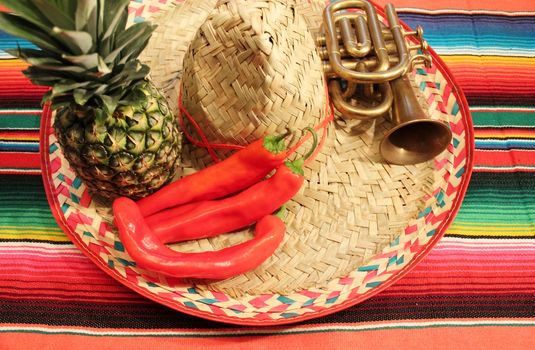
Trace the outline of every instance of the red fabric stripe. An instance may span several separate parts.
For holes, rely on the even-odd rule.
[[[40,157],[39,153],[21,152],[0,152],[0,168],[14,168],[31,169],[40,168]]]
[[[42,350],[45,343],[48,349],[64,348],[67,343],[70,350],[93,349],[107,350],[126,349],[177,349],[177,343],[181,349],[233,349],[237,350],[254,348],[255,350],[294,349],[322,350],[327,349],[390,349],[403,348],[417,350],[428,350],[432,339],[432,348],[437,350],[446,349],[530,349],[533,344],[533,327],[511,327],[495,326],[459,327],[435,326],[424,328],[400,328],[346,331],[339,333],[333,331],[327,336],[324,332],[283,335],[271,335],[243,336],[233,339],[226,336],[199,337],[196,329],[191,337],[183,336],[178,337],[168,336],[161,337],[148,335],[128,336],[102,336],[57,334],[52,337],[45,334],[26,332],[7,332],[0,334],[0,342],[8,349],[19,349],[22,343],[27,350]],[[99,329],[101,333],[106,333],[106,329]],[[231,335],[234,330],[229,330]]]
[[[444,58],[460,86],[468,96],[488,96],[495,97],[516,96],[524,98],[535,97],[535,65],[530,63],[525,59],[514,60],[500,59],[493,59],[487,63],[484,59],[476,61],[459,62],[453,59],[449,60],[447,55]],[[516,79],[510,79],[513,75]]]
[[[535,165],[535,150],[512,150],[504,151],[484,150],[480,150],[476,149],[474,153],[474,164],[477,166],[504,166],[527,165]]]
[[[22,71],[28,67],[27,64],[19,60],[11,60],[4,62],[0,61],[0,99],[4,100],[9,99],[16,101],[21,98],[30,96],[40,99],[48,89],[48,87],[34,85],[28,78],[23,75]]]

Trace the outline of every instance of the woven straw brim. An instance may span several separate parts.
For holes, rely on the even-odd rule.
[[[215,283],[196,285],[200,288],[208,288],[234,295],[272,293],[290,293],[297,288],[324,288],[332,279],[346,275],[364,263],[387,245],[418,217],[418,213],[429,204],[425,201],[444,181],[432,162],[411,166],[396,166],[384,164],[377,147],[390,125],[382,119],[372,122],[346,124],[339,119],[329,129],[327,139],[320,155],[305,171],[307,182],[300,192],[288,206],[289,212],[285,220],[287,229],[284,242],[271,258],[255,270],[231,279]],[[196,50],[198,61],[194,61],[186,45],[195,38],[195,32],[206,20],[216,1],[187,1],[182,5],[169,10],[155,20],[160,25],[142,58],[153,68],[152,79],[167,92],[173,104],[178,94],[183,57],[195,75],[183,85],[190,88],[192,79],[203,80],[200,84],[215,86],[211,79],[221,70],[213,65],[213,58],[203,56]],[[223,103],[214,108],[203,104],[201,109],[205,112],[199,122],[212,142],[244,142],[241,138],[221,137],[216,128],[223,125],[236,125],[246,129],[242,120],[233,120],[241,113],[230,106],[225,111]],[[177,249],[188,251],[217,250],[250,238],[250,231],[246,231],[179,245]],[[309,32],[309,37],[299,39],[313,41],[312,33],[318,33],[324,3],[317,1],[309,3],[298,1],[298,8],[307,15],[307,25],[300,28]],[[190,173],[209,165],[212,161],[205,150],[187,144],[184,149],[183,173]],[[278,108],[267,119],[273,127],[256,129],[255,138],[260,137],[268,131],[283,130],[288,126],[304,127],[303,123],[296,126],[291,116],[284,116],[285,108]],[[318,99],[309,103],[323,111],[324,105],[323,79],[319,75],[314,82],[306,82],[318,86],[320,90],[300,93],[299,99],[312,96]],[[433,118],[447,121],[448,115],[436,110],[436,106],[428,106],[422,93],[421,103]],[[190,100],[201,105],[204,95],[198,98],[191,98],[186,106],[195,117],[197,107]],[[304,43],[293,48],[294,60],[300,60],[295,55],[309,50]],[[205,123],[203,118],[213,117],[207,110],[217,114],[217,125]],[[323,116],[318,112],[306,121],[310,124],[318,123]],[[241,40],[241,32],[239,40],[229,36],[237,32],[230,31],[220,35],[226,35],[224,43]],[[311,75],[322,67],[318,58],[315,67],[305,67]],[[258,76],[257,71],[238,77],[247,83],[248,76]],[[436,159],[439,163],[451,154],[444,154]],[[241,135],[241,129],[231,128],[235,135]],[[214,95],[225,96],[226,91],[221,90]],[[417,80],[421,81],[424,76],[418,75]]]
[[[390,125],[384,120],[361,124],[344,124],[339,120],[330,127],[325,145],[320,156],[306,169],[307,183],[289,206],[286,237],[275,255],[254,271],[217,283],[173,279],[139,268],[124,249],[115,229],[110,209],[97,206],[88,193],[87,189],[68,166],[51,128],[54,117],[46,108],[43,115],[41,144],[44,182],[51,208],[59,224],[77,246],[101,268],[126,286],[156,301],[187,313],[230,323],[264,325],[287,323],[323,315],[362,301],[386,287],[420,260],[440,238],[459,207],[467,187],[472,165],[473,133],[467,106],[439,57],[435,55],[435,67],[427,70],[419,69],[410,76],[422,105],[434,119],[447,120],[454,135],[452,145],[433,161],[413,166],[393,166],[383,163],[377,151],[379,141]],[[144,57],[153,67],[153,78],[170,92],[176,86],[166,73],[159,74],[160,66],[180,64],[185,51],[166,51],[163,47],[187,47],[183,42],[169,43],[171,33],[193,32],[190,23],[167,23],[162,20],[172,12],[181,11],[189,5],[191,16],[184,12],[183,19],[206,13],[195,11],[197,1],[189,1],[184,5],[176,5],[160,0],[131,3],[132,20],[150,18],[160,23],[160,28],[173,27],[164,37],[157,33]],[[189,251],[216,249],[245,239],[250,233],[244,232],[189,243],[178,248]],[[194,171],[208,163],[208,157],[195,157],[201,151],[186,144],[185,151],[187,162],[183,164],[183,173]],[[156,50],[149,48],[164,40],[166,45]],[[169,70],[179,79],[181,70],[173,68]],[[306,19],[322,17],[313,14]],[[310,9],[303,0],[304,10]]]

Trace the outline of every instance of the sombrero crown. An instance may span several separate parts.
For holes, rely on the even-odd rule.
[[[184,59],[183,90],[183,104],[196,121],[210,142],[247,144],[269,133],[282,132],[289,126],[299,129],[308,125],[312,126],[323,116],[325,100],[323,76],[321,64],[312,36],[308,30],[304,18],[290,5],[277,1],[221,0],[196,34]]]

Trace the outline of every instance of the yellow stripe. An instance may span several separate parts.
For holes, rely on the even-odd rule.
[[[4,229],[0,230],[0,235],[10,234],[13,235],[21,235],[28,234],[43,235],[60,236],[64,236],[66,235],[62,232],[38,231],[40,230],[19,230],[21,229],[13,230],[2,230]]]
[[[0,238],[7,239],[26,239],[43,240],[59,242],[68,242],[70,241],[66,235],[62,231],[56,232],[45,231],[33,230],[22,230],[18,229],[14,230],[8,230],[2,229],[0,232]]]
[[[41,226],[22,226],[6,225],[4,226],[0,226],[0,232],[5,229],[10,229],[14,230],[15,229],[20,231],[29,230],[34,230],[46,232],[63,232],[59,227],[55,227],[45,228]]]
[[[12,136],[7,137],[0,135],[1,136],[2,136],[2,140],[7,141],[39,141],[39,137],[10,137]]]

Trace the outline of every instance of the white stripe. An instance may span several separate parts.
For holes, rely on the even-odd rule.
[[[478,150],[482,153],[493,153],[497,152],[502,153],[515,153],[513,152],[515,151],[511,152],[511,150],[490,150],[480,149],[482,150]],[[533,152],[529,150],[525,150],[528,151],[526,152],[533,153]],[[498,166],[496,167],[500,168],[502,167]],[[522,166],[524,165],[519,165]]]
[[[26,251],[37,251],[44,252],[55,251],[76,252],[80,251],[71,243],[59,244],[55,244],[44,242],[0,242],[0,247],[2,248],[7,247],[14,250],[19,249]]]
[[[4,168],[0,167],[0,174],[13,173],[17,173],[36,174],[41,174],[41,170],[39,169],[30,169],[10,168]],[[31,152],[24,152],[27,153],[33,153]],[[22,152],[18,152],[16,153],[20,153]]]
[[[12,59],[17,57],[13,56],[2,50],[0,50],[0,59]]]
[[[267,335],[272,334],[289,335],[293,334],[306,333],[346,331],[364,331],[380,329],[413,328],[447,327],[454,326],[474,327],[495,326],[507,326],[511,325],[520,326],[535,326],[535,320],[493,320],[456,321],[446,320],[442,321],[412,322],[399,322],[357,325],[347,325],[292,327],[279,328],[271,329],[267,328],[250,330],[246,328],[236,328],[226,331],[185,331],[181,332],[173,331],[154,331],[134,330],[126,332],[122,331],[90,329],[57,328],[6,326],[0,327],[0,332],[16,332],[20,331],[25,332],[29,330],[51,334],[81,334],[91,336],[100,336],[104,335],[113,336],[149,336],[160,337],[196,335],[211,336],[224,336],[229,335],[238,336],[242,336],[263,334]]]
[[[0,130],[18,131],[29,131],[38,132],[39,130],[39,128],[37,127],[25,128],[15,127],[2,127]]]
[[[512,16],[510,17],[519,16],[535,16],[535,11],[523,11],[509,12],[497,10],[475,10],[453,9],[441,9],[433,10],[417,8],[401,7],[396,9],[396,11],[401,12],[427,14],[456,14],[475,15],[473,14],[482,15],[493,15]]]
[[[14,114],[18,115],[19,114],[32,114],[39,115],[41,114],[43,110],[41,109],[0,109],[0,115]]]
[[[54,258],[68,258],[77,259],[81,261],[87,262],[88,264],[92,263],[87,258],[87,257],[80,252],[79,254],[69,253],[58,252],[54,253],[41,253],[31,252],[31,257]],[[8,256],[12,255],[16,256],[22,254],[28,254],[28,251],[18,252],[11,250],[4,250],[3,252],[0,247],[0,251],[2,251],[2,256]]]

